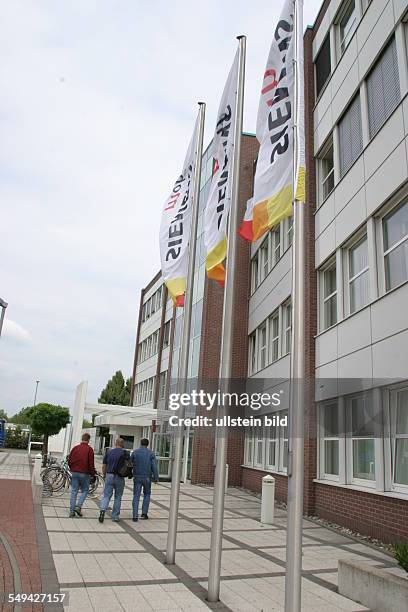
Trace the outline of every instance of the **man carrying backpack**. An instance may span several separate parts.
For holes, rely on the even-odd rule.
[[[102,470],[105,480],[104,492],[100,502],[100,509],[99,522],[103,523],[106,511],[112,496],[114,492],[114,501],[112,511],[112,520],[116,522],[119,521],[121,502],[125,484],[125,477],[131,475],[131,469],[130,456],[128,451],[124,449],[124,440],[120,437],[116,439],[115,448],[108,450],[104,456]]]

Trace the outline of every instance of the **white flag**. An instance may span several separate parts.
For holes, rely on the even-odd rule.
[[[184,295],[186,287],[186,281],[188,266],[188,247],[190,238],[192,215],[193,181],[199,120],[197,119],[196,123],[183,166],[181,174],[176,181],[170,195],[165,201],[163,209],[160,230],[160,249],[162,277],[176,306],[184,306]]]
[[[218,112],[215,131],[212,146],[214,160],[212,181],[209,194],[204,213],[204,238],[206,250],[206,268],[208,277],[223,283],[225,278],[225,270],[223,264],[227,251],[227,224],[231,198],[233,145],[236,108],[236,100],[238,81],[238,60],[239,54],[237,50],[224,90]]]
[[[255,241],[286,217],[292,215],[294,140],[293,133],[294,119],[297,118],[297,150],[295,190],[295,198],[300,201],[305,201],[304,107],[303,40],[303,0],[296,0],[298,13],[297,28],[294,27],[294,7],[293,0],[286,0],[279,20],[276,27],[264,74],[258,112],[256,134],[260,145],[254,182],[253,200],[239,231],[244,238]],[[293,62],[294,56],[295,34],[297,38],[297,108],[295,108],[294,89],[294,71]]]

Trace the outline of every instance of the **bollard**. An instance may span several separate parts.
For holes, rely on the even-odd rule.
[[[261,524],[273,524],[274,518],[275,484],[275,480],[270,474],[262,478],[262,490],[261,513]]]
[[[230,465],[226,464],[225,485],[225,493],[227,493],[228,487],[228,482],[229,470],[229,466]]]
[[[33,472],[32,476],[32,480],[34,484],[40,484],[41,482],[42,457],[41,453],[39,453],[35,456]]]

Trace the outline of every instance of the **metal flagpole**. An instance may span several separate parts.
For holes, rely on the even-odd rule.
[[[238,87],[236,105],[236,117],[234,129],[233,178],[228,228],[228,246],[223,311],[222,341],[221,348],[219,378],[222,386],[231,379],[233,325],[235,274],[235,265],[237,245],[238,213],[238,192],[241,140],[242,132],[245,64],[246,42],[246,36],[239,36]],[[213,509],[210,552],[208,588],[208,601],[215,602],[219,600],[223,528],[225,486],[227,449],[227,428],[217,428],[216,443]],[[218,406],[217,417],[221,418],[226,415],[225,406]]]
[[[296,176],[298,153],[299,108],[298,69],[298,1],[294,0],[294,55],[293,59],[294,79],[294,123],[293,196],[294,224],[292,287],[292,307],[293,317],[291,385],[292,389],[289,422],[288,455],[288,499],[285,596],[285,612],[300,612],[301,606],[302,537],[304,461],[304,438],[305,369],[304,349],[305,345],[304,308],[305,286],[305,244],[304,237],[305,231],[304,211],[305,204],[296,200]]]
[[[200,101],[199,106],[199,127],[197,140],[194,179],[193,207],[190,238],[189,243],[189,258],[185,297],[180,363],[178,374],[178,393],[185,393],[187,388],[190,336],[192,305],[197,233],[202,155],[205,113],[206,105]],[[175,564],[180,484],[181,479],[184,426],[176,427],[170,498],[168,533],[166,556],[166,564]],[[184,418],[185,407],[180,405],[178,415],[180,419]]]

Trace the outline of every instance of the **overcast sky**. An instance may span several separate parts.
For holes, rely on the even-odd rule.
[[[72,406],[76,385],[83,379],[89,380],[88,401],[96,401],[105,383],[118,368],[127,376],[131,374],[140,291],[159,268],[158,231],[162,204],[181,168],[197,111],[197,100],[207,101],[205,144],[211,139],[221,92],[236,49],[235,35],[247,34],[247,63],[244,130],[254,132],[260,84],[274,28],[283,0],[231,0],[198,2],[153,0],[64,0],[13,0],[1,4],[0,67],[0,297],[9,303],[0,344],[0,407],[11,414],[33,403],[36,378],[40,380],[37,401]],[[322,0],[305,0],[305,24],[313,23]]]

